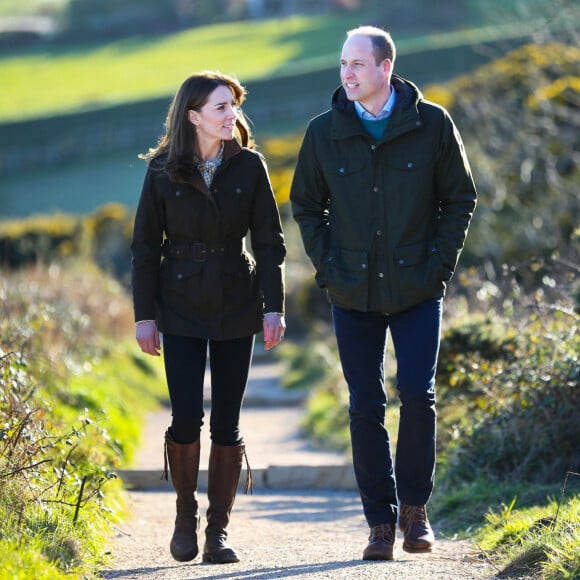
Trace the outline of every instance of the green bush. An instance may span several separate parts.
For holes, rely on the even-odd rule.
[[[131,254],[130,248],[133,220],[132,212],[123,205],[111,203],[103,206],[86,216],[59,215],[51,216],[36,216],[20,220],[14,220],[0,223],[0,265],[7,270],[15,270],[37,264],[47,265],[60,261],[72,259],[80,259],[92,262],[128,285],[129,281]]]
[[[503,365],[487,364],[469,372],[472,383],[478,385],[478,392],[462,410],[463,419],[447,427],[439,443],[444,448],[446,484],[451,486],[459,482],[473,481],[483,477],[492,480],[508,480],[512,478],[537,483],[556,483],[562,480],[568,470],[577,468],[580,463],[578,444],[580,440],[580,425],[575,418],[580,407],[580,366],[573,350],[580,351],[580,340],[571,340],[567,329],[558,328],[557,323],[548,325],[550,330],[538,338],[536,332],[543,330],[543,323],[532,322],[521,338],[529,341],[530,347],[520,352],[517,361]],[[453,392],[441,405],[453,407]]]
[[[103,561],[102,547],[122,509],[119,481],[115,479],[114,469],[129,464],[139,442],[140,424],[147,409],[151,408],[165,395],[159,369],[142,360],[125,339],[133,330],[132,313],[128,297],[120,285],[87,262],[70,262],[65,269],[59,264],[3,274],[0,283],[0,485],[0,557],[3,572],[9,570],[12,577],[48,578],[89,576]]]
[[[573,152],[577,145],[577,104],[580,97],[580,49],[574,44],[547,43],[526,45],[465,76],[460,77],[442,87],[434,87],[425,93],[448,107],[464,138],[473,168],[479,194],[479,203],[467,242],[462,262],[472,265],[487,259],[499,272],[503,263],[516,264],[536,256],[543,258],[554,256],[574,262],[578,260],[578,224],[574,217],[580,213],[580,199],[576,193],[580,184],[580,173]]]

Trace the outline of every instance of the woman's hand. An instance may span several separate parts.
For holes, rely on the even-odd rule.
[[[161,349],[159,332],[158,332],[155,321],[151,320],[144,320],[136,323],[136,338],[142,351],[153,356],[160,356],[160,349]]]
[[[286,326],[284,315],[280,313],[265,313],[263,322],[264,340],[264,349],[269,350],[279,344],[284,337],[284,333]]]

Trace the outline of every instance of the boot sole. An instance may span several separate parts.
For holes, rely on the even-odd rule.
[[[233,556],[222,558],[214,557],[209,554],[204,554],[201,560],[205,563],[221,564],[236,563],[240,561],[239,557]]]
[[[408,553],[428,553],[432,552],[432,546],[421,548],[412,547],[404,543],[403,546],[403,550]]]
[[[363,560],[368,561],[393,561],[394,559],[394,555],[392,554],[387,554],[383,555],[370,556],[364,557],[363,555]]]
[[[175,554],[174,552],[170,550],[172,556],[174,560],[181,562],[188,562],[193,560],[198,555],[199,551],[197,550],[191,553],[183,555]]]

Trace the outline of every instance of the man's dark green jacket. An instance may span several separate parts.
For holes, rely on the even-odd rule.
[[[396,91],[396,104],[383,136],[378,142],[367,133],[341,86],[333,95],[332,109],[315,118],[309,123],[299,155],[290,194],[293,216],[299,225],[305,248],[315,268],[317,285],[327,290],[330,302],[341,307],[366,312],[397,313],[433,297],[442,297],[455,269],[476,203],[476,190],[460,135],[446,110],[425,100],[413,83],[393,75],[392,85]]]

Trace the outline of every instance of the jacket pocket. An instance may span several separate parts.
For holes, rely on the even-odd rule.
[[[203,268],[203,262],[199,261],[187,260],[180,261],[169,259],[162,262],[160,273],[162,279],[169,283],[174,283],[178,285],[201,272]]]
[[[341,176],[348,176],[363,171],[365,168],[365,159],[363,158],[350,157],[343,159],[339,162],[338,173]]]
[[[162,305],[166,308],[182,312],[206,306],[209,297],[203,292],[202,281],[203,263],[192,261],[178,261],[170,259],[164,261],[161,266],[160,273],[160,296]]]
[[[349,195],[353,192],[358,192],[367,180],[367,176],[369,169],[364,158],[360,157],[328,158],[322,157],[321,164],[322,176],[333,196]]]
[[[340,248],[331,250],[326,261],[326,286],[329,297],[332,303],[340,306],[357,310],[366,311],[368,299],[368,252],[362,251],[350,250]]]
[[[406,172],[421,171],[428,169],[433,165],[434,161],[432,155],[410,153],[407,155],[390,155],[388,158],[388,166],[393,169]]]
[[[413,196],[417,203],[423,203],[420,199],[430,199],[433,195],[434,171],[434,162],[433,157],[411,152],[406,155],[395,155],[389,156],[387,162],[390,179],[389,187],[394,191],[398,192],[402,200],[409,196]]]
[[[401,307],[405,309],[431,298],[442,296],[446,287],[443,281],[443,267],[436,244],[432,241],[424,241],[395,248],[394,255],[399,291],[398,301]]]

